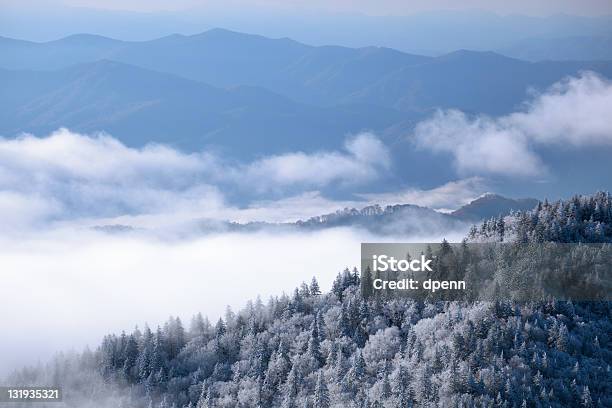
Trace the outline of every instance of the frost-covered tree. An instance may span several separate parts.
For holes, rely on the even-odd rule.
[[[313,402],[313,408],[330,408],[330,402],[328,389],[322,371],[320,371],[318,375],[315,390]]]

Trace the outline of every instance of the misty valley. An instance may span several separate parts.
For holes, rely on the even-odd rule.
[[[149,408],[511,408],[612,407],[612,6],[602,1],[526,1],[424,2],[256,1],[23,0],[0,1],[0,369],[0,407]]]
[[[359,271],[347,269],[337,274],[329,291],[322,289],[315,277],[288,293],[248,302],[236,313],[229,308],[214,324],[198,313],[186,329],[181,319],[172,317],[162,326],[107,335],[94,350],[58,355],[49,363],[18,370],[9,377],[11,384],[62,384],[66,401],[75,406],[182,406],[193,407],[222,406],[420,406],[433,405],[501,406],[546,404],[550,406],[606,406],[610,393],[609,366],[610,301],[542,301],[516,302],[509,300],[485,301],[418,301],[408,298],[362,297]],[[605,243],[603,248],[610,248],[612,209],[612,195],[600,193],[564,201],[540,204],[536,208],[503,218],[506,228],[501,234],[494,219],[476,227],[467,242],[498,242],[503,236],[510,245],[539,245],[543,242]],[[455,260],[470,255],[458,246],[449,253]],[[592,235],[593,228],[603,231],[603,235]]]

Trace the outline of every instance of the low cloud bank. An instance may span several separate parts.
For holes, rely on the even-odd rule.
[[[440,111],[431,118],[418,124],[414,132],[415,143],[421,148],[437,152],[443,152],[452,154],[455,167],[460,174],[497,174],[522,177],[546,174],[546,165],[536,151],[540,147],[562,146],[569,147],[612,146],[612,82],[593,73],[586,72],[577,77],[569,78],[554,85],[545,92],[534,96],[533,100],[525,104],[525,110],[497,118],[482,116],[471,117],[457,110]]]
[[[314,231],[266,228],[252,233],[223,232],[172,234],[172,230],[192,230],[198,219],[288,221],[335,211],[344,207],[360,207],[379,200],[374,196],[364,200],[340,201],[324,197],[318,189],[335,184],[360,186],[390,171],[389,151],[374,135],[364,134],[348,139],[342,149],[308,154],[298,152],[262,158],[251,163],[233,164],[207,153],[188,154],[155,144],[138,149],[128,147],[107,135],[86,136],[63,129],[47,137],[24,136],[13,140],[0,139],[0,251],[3,283],[0,287],[0,309],[12,312],[0,314],[0,325],[7,328],[0,341],[0,373],[48,359],[58,350],[81,349],[86,345],[96,346],[105,333],[132,329],[135,324],[161,324],[172,314],[186,321],[199,310],[213,319],[221,315],[227,304],[239,309],[249,299],[281,294],[316,276],[327,291],[337,272],[359,264],[360,242],[387,240],[440,240],[442,236],[376,236],[359,228],[336,228]],[[246,209],[229,205],[223,193],[225,186],[252,188],[262,193],[260,199],[250,202]],[[136,230],[115,234],[90,228],[95,225],[131,224]],[[270,201],[265,192],[295,187],[292,193]],[[425,220],[406,218],[405,222],[427,228]],[[463,232],[444,235],[449,240],[461,239]]]
[[[299,152],[267,157],[246,164],[231,164],[214,155],[207,153],[186,154],[162,145],[150,145],[140,149],[127,147],[109,135],[86,136],[63,129],[43,138],[26,135],[17,139],[0,139],[0,220],[7,229],[21,229],[25,226],[39,227],[51,221],[162,214],[207,217],[227,215],[229,207],[222,192],[225,186],[229,186],[259,193],[295,188],[304,192],[336,184],[358,186],[376,179],[390,168],[389,152],[379,139],[370,134],[363,134],[347,139],[343,150],[317,152],[310,154]]]
[[[142,148],[127,147],[109,135],[83,135],[62,129],[46,137],[24,136],[17,139],[0,139],[0,218],[5,234],[20,234],[35,233],[48,228],[83,227],[110,225],[126,225],[138,228],[159,228],[166,232],[192,226],[196,220],[289,222],[333,212],[343,208],[360,208],[373,204],[415,204],[436,209],[457,208],[484,192],[484,181],[478,178],[454,181],[432,189],[408,189],[386,194],[358,194],[351,200],[329,199],[319,190],[330,186],[353,187],[356,192],[391,171],[391,157],[388,149],[375,135],[364,133],[347,139],[343,149],[306,154],[301,152],[265,157],[249,163],[229,163],[210,153],[184,153],[163,145],[149,145]],[[237,207],[228,202],[225,193],[226,188],[248,191],[254,198],[245,207]]]
[[[378,237],[361,230],[348,227],[312,232],[262,231],[255,233],[234,233],[212,234],[184,240],[164,241],[145,235],[115,235],[86,230],[76,234],[72,231],[40,231],[40,235],[17,241],[0,237],[0,258],[2,262],[2,284],[0,288],[0,309],[11,313],[0,313],[0,326],[5,327],[0,344],[0,376],[13,369],[49,359],[58,350],[82,349],[87,344],[94,348],[105,333],[131,329],[146,322],[153,326],[163,323],[169,315],[180,316],[186,324],[192,315],[200,311],[212,320],[222,315],[227,304],[235,310],[260,294],[264,303],[269,296],[289,293],[301,282],[316,276],[324,290],[329,290],[336,274],[344,268],[359,265],[361,241],[395,240],[395,237]],[[441,236],[397,237],[401,240],[441,240]],[[462,234],[446,235],[448,240],[458,240]]]

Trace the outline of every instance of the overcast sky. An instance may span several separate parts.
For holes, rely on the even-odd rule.
[[[309,11],[313,12],[322,11],[348,13],[359,13],[371,15],[407,15],[425,11],[444,10],[485,10],[503,14],[515,13],[541,16],[562,13],[592,16],[612,14],[612,2],[608,0],[490,0],[431,0],[427,1],[413,0],[249,0],[103,0],[0,0],[0,5],[21,8],[49,6],[76,6],[93,8],[150,12],[165,10],[179,10],[202,9],[228,10],[254,7],[282,11]]]

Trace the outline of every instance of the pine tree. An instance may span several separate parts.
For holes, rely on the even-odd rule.
[[[124,355],[125,355],[122,371],[125,379],[130,383],[134,382],[136,380],[137,376],[135,371],[136,369],[138,354],[138,345],[133,335],[130,335],[126,343]]]
[[[198,400],[196,404],[196,408],[205,408],[206,399],[208,390],[206,383],[202,383],[201,385],[200,394]]]
[[[153,342],[152,350],[148,370],[149,374],[156,374],[165,367],[165,363],[164,342],[163,335],[159,327],[154,337]]]
[[[575,378],[571,381],[570,386],[570,393],[572,401],[575,406],[579,405],[582,397],[579,391],[577,383]]]
[[[321,294],[320,288],[318,283],[315,277],[313,277],[311,283],[309,290],[310,288],[310,294],[314,296],[317,296]]]
[[[219,318],[215,327],[215,336],[218,337],[219,337],[225,334],[226,332],[226,326],[223,320],[224,319]]]
[[[214,408],[215,405],[214,402],[213,390],[212,387],[209,387],[208,392],[206,398],[205,404],[205,408]]]
[[[403,407],[407,407],[411,406],[412,400],[412,396],[410,390],[410,376],[407,369],[402,365],[400,365],[399,370],[396,388],[396,392],[398,397],[399,406]]]
[[[584,389],[581,402],[583,407],[587,408],[591,408],[594,406],[588,386],[585,386]]]
[[[372,287],[373,281],[372,272],[370,266],[367,266],[361,277],[361,290],[362,296],[366,299],[370,297],[368,296],[371,296],[373,292],[373,285]]]
[[[319,336],[317,320],[315,319],[311,326],[311,332],[309,341],[308,345],[307,354],[309,357],[315,361],[317,368],[323,366],[324,360],[320,350]]]
[[[326,361],[326,365],[329,367],[335,367],[338,355],[337,354],[337,350],[339,349],[338,345],[335,341],[331,341],[331,342],[329,350]]]
[[[366,365],[360,350],[358,350],[354,355],[352,365],[347,374],[347,378],[346,378],[348,385],[354,392],[363,386],[363,382],[365,374]]]
[[[294,404],[300,388],[300,382],[301,378],[299,376],[297,367],[294,363],[291,368],[288,375],[286,380],[282,387],[283,396],[283,400],[288,404]]]
[[[208,388],[204,383],[202,386],[202,391],[200,395],[200,397],[197,404],[196,403],[196,408],[214,408],[215,404],[214,403],[214,398],[212,386],[208,386]]]
[[[355,329],[354,333],[353,334],[353,339],[358,347],[363,348],[367,341],[368,337],[366,330],[362,323],[359,323]]]
[[[179,317],[175,318],[174,335],[174,347],[175,347],[173,355],[178,357],[178,354],[186,344],[186,337],[185,330]]]
[[[153,347],[153,335],[147,324],[145,326],[141,341],[140,350],[141,350],[137,358],[136,367],[138,372],[138,376],[141,381],[144,381],[150,375],[150,370],[149,370]]]
[[[505,233],[505,226],[504,217],[500,216],[497,221],[496,226],[499,241],[502,242],[504,241]]]
[[[283,399],[281,404],[281,408],[297,408],[297,403],[296,405],[295,397],[289,395],[285,395]]]
[[[320,370],[317,380],[315,389],[314,400],[314,408],[329,408],[330,404],[329,394],[325,380],[322,372]]]
[[[334,366],[334,375],[335,381],[339,384],[342,382],[346,374],[344,355],[340,347],[338,347],[335,353],[336,355]]]
[[[391,387],[389,381],[389,366],[388,362],[385,362],[384,367],[381,374],[382,379],[381,393],[381,397],[382,401],[380,402],[383,402],[391,397]]]
[[[556,342],[556,347],[560,350],[566,352],[568,351],[569,339],[569,335],[567,327],[563,324],[561,324],[559,329],[559,333]]]
[[[192,318],[189,330],[189,334],[190,338],[203,337],[205,336],[207,329],[207,320],[206,322],[201,313],[198,313]]]

